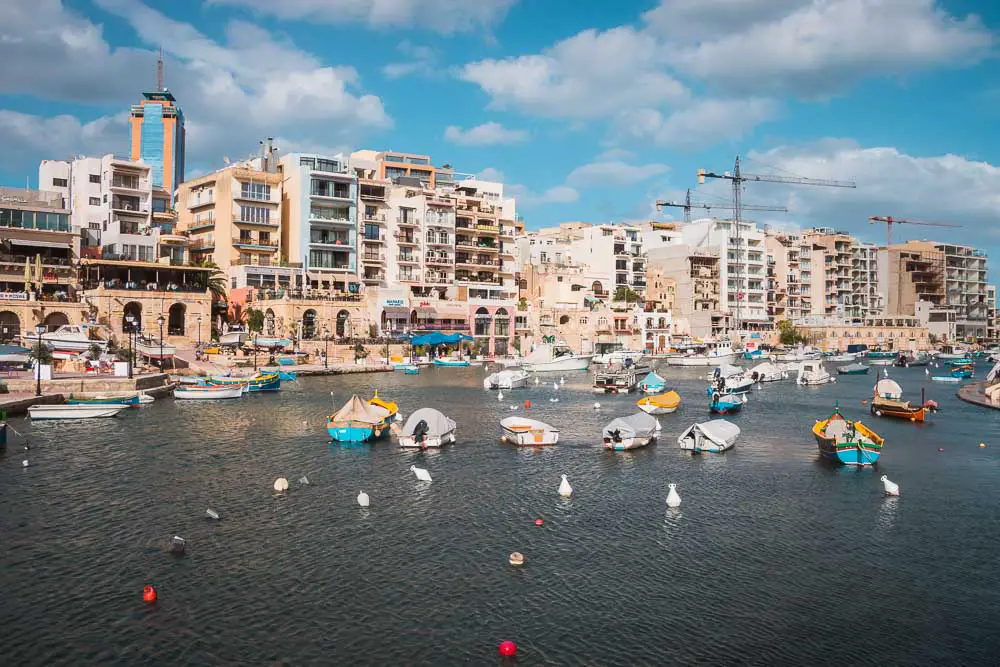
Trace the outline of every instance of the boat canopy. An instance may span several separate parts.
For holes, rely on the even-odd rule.
[[[641,382],[643,386],[655,387],[664,385],[666,381],[663,377],[659,376],[655,371],[652,371],[645,376]]]
[[[764,361],[753,368],[751,373],[756,373],[760,376],[769,376],[782,373],[784,369],[777,364],[770,361]]]
[[[862,371],[867,369],[868,367],[861,363],[853,363],[838,368],[842,371],[847,372]]]
[[[523,361],[528,364],[548,362],[552,359],[553,353],[553,346],[550,344],[543,344],[538,345],[525,357]]]
[[[456,429],[456,423],[438,410],[431,408],[420,408],[411,414],[407,420],[402,430],[402,436],[415,436],[420,425],[424,423],[426,430],[422,432],[429,437],[439,437]]]
[[[383,408],[371,406],[355,394],[330,420],[334,422],[357,422],[369,424],[380,424],[389,411]]]
[[[991,384],[997,380],[1000,375],[1000,362],[997,362],[989,372],[986,377],[986,383]]]
[[[519,417],[509,417],[501,420],[500,424],[502,428],[512,431],[525,431],[532,430],[555,431],[559,430],[550,425],[540,421]]]
[[[658,424],[655,418],[643,412],[639,412],[627,417],[616,418],[607,424],[603,430],[603,437],[619,439],[623,438],[646,437],[652,435],[656,431]]]
[[[465,341],[471,341],[475,339],[467,335],[458,333],[450,334],[443,334],[439,332],[432,332],[424,335],[413,337],[410,341],[411,345],[416,346],[421,346],[425,345],[434,346],[445,344],[456,344]]]
[[[879,397],[897,400],[902,397],[902,390],[899,384],[891,379],[883,379],[878,381],[875,387],[875,394]]]
[[[678,441],[682,442],[687,439],[691,439],[694,443],[703,438],[717,444],[721,449],[725,449],[732,445],[741,433],[738,426],[724,419],[719,419],[706,422],[693,424],[679,436]]]
[[[681,399],[679,394],[675,390],[670,390],[665,393],[647,397],[639,400],[639,403],[647,404],[662,408],[675,408],[679,404]]]
[[[743,373],[743,369],[733,365],[724,363],[715,369],[715,376],[718,377],[726,378],[741,374]]]

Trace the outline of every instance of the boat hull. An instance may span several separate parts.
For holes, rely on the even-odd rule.
[[[29,406],[28,411],[31,420],[68,420],[102,418],[109,418],[114,417],[128,406],[121,405],[102,405],[39,405]]]
[[[615,441],[610,438],[604,438],[604,448],[613,451],[626,451],[647,446],[656,441],[656,435],[647,436],[623,438],[619,441]]]
[[[667,357],[666,361],[668,365],[675,366],[696,366],[700,367],[709,366],[717,366],[726,363],[732,363],[738,356],[737,352],[717,355],[694,355]]]
[[[245,388],[241,385],[231,387],[227,386],[223,387],[177,387],[174,391],[174,397],[178,400],[209,400],[232,399],[242,397]]]
[[[434,366],[453,367],[466,367],[470,366],[470,362],[465,360],[450,360],[434,359]]]
[[[654,415],[673,414],[677,409],[677,407],[667,407],[657,406],[653,404],[642,404],[638,404],[638,408],[647,414]]]
[[[66,402],[67,405],[118,405],[139,407],[140,399],[138,395],[129,397],[119,397],[79,399],[68,399]]]
[[[716,403],[711,403],[709,407],[712,413],[725,415],[741,411],[743,404],[742,402],[723,402],[721,401]]]
[[[246,391],[250,392],[277,391],[280,389],[280,385],[281,379],[278,373],[261,375],[250,378],[211,378],[206,382],[210,386],[246,386]]]
[[[863,369],[853,370],[846,370],[838,369],[838,373],[842,375],[867,375],[869,371],[868,367]]]
[[[594,355],[574,355],[559,357],[553,360],[533,363],[522,363],[522,367],[525,371],[532,372],[569,372],[573,371],[586,370],[590,367]]]
[[[915,422],[924,422],[926,415],[926,408],[922,407],[911,407],[907,408],[902,406],[889,406],[873,401],[870,407],[870,413],[874,416],[894,418]]]
[[[368,441],[376,437],[376,429],[372,425],[344,424],[332,423],[328,422],[327,427],[328,433],[333,441],[355,443]]]
[[[445,445],[454,443],[456,439],[453,431],[439,436],[431,437],[419,441],[413,436],[400,436],[399,441],[399,447],[409,449],[424,449],[439,448]]]

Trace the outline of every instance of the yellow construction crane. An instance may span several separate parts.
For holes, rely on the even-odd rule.
[[[870,224],[881,223],[885,223],[887,227],[887,247],[892,246],[892,226],[895,224],[909,224],[938,227],[958,228],[962,225],[947,223],[942,223],[912,220],[890,216],[870,216],[869,219]]]

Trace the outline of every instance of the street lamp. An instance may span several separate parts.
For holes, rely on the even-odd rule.
[[[163,352],[164,348],[163,329],[165,319],[162,313],[157,317],[157,321],[159,325],[160,335],[160,367],[161,373],[164,369],[164,359]]]
[[[201,344],[201,328],[202,316],[198,315],[196,319],[197,323],[198,331],[198,347],[200,350]]]
[[[128,334],[129,344],[128,373],[129,380],[133,378],[133,361],[134,357],[133,344],[133,336],[135,329],[136,318],[130,314],[125,316],[126,321],[129,326]]]
[[[254,371],[258,370],[257,369],[257,343],[258,335],[255,331],[253,339],[254,365]]]
[[[40,397],[42,395],[41,390],[41,360],[42,334],[46,332],[46,327],[41,324],[35,326],[35,329],[38,340],[37,344],[36,355],[36,397]]]
[[[325,345],[324,348],[324,368],[327,369],[329,368],[328,359],[328,350],[330,335],[329,329],[324,326],[323,333]]]

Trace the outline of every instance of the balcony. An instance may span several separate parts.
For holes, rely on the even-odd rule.
[[[215,250],[215,240],[210,238],[208,239],[199,239],[201,238],[192,240],[189,247],[191,251],[200,251]]]
[[[426,243],[431,246],[442,246],[449,247],[452,245],[448,237],[440,237],[428,236],[426,239]]]
[[[385,276],[384,272],[378,272],[376,273],[367,273],[362,276],[362,280],[367,283],[379,283],[385,281]]]
[[[400,272],[398,275],[398,280],[401,282],[421,282],[420,273],[408,273]]]
[[[209,220],[196,221],[188,227],[188,231],[192,233],[196,233],[202,230],[213,229],[215,225],[214,219],[207,219]]]
[[[499,225],[477,222],[475,228],[478,232],[482,232],[487,233],[493,235],[497,235],[500,233],[500,229]]]
[[[216,201],[214,195],[202,197],[192,195],[192,200],[187,203],[187,208],[192,211],[199,208],[214,205]]]
[[[351,202],[353,203],[353,199],[350,187],[317,187],[315,183],[310,190],[310,197],[325,200],[337,200]]]
[[[148,216],[150,209],[148,206],[141,206],[137,200],[124,200],[113,196],[111,204],[111,208],[115,213],[124,214],[131,216],[144,217]]]
[[[364,253],[362,256],[362,260],[366,263],[371,263],[384,264],[386,260],[385,261],[385,256],[381,253]]]
[[[397,232],[394,236],[397,240],[397,244],[402,245],[415,246],[419,246],[419,238],[411,235],[408,235]]]
[[[234,224],[246,226],[253,226],[274,229],[278,229],[280,226],[278,222],[271,222],[270,220],[262,221],[245,220],[239,219],[234,219]],[[214,226],[214,222],[212,222],[210,226]],[[193,231],[194,227],[191,228]]]
[[[401,227],[419,227],[419,221],[415,217],[409,216],[399,216],[397,219],[397,225]]]
[[[380,236],[376,235],[371,235],[365,234],[362,239],[364,243],[374,244],[378,243],[379,244],[383,243],[384,239]]]
[[[419,259],[416,255],[408,254],[401,254],[397,256],[397,262],[403,264],[419,264]]]
[[[142,180],[137,177],[132,177],[113,175],[110,186],[112,190],[121,191],[138,192],[149,188],[149,182],[146,180]]]
[[[425,263],[429,265],[448,265],[450,266],[453,262],[451,257],[447,255],[440,255],[428,254],[426,258]]]
[[[386,222],[386,215],[383,213],[371,213],[366,211],[362,216],[364,222],[370,222],[374,223],[383,224]]]
[[[310,209],[309,219],[311,223],[354,226],[354,221],[349,218],[325,212],[318,209]]]
[[[345,251],[353,251],[354,249],[347,237],[319,236],[310,238],[310,245],[315,246],[330,247],[334,249],[341,249]]]

